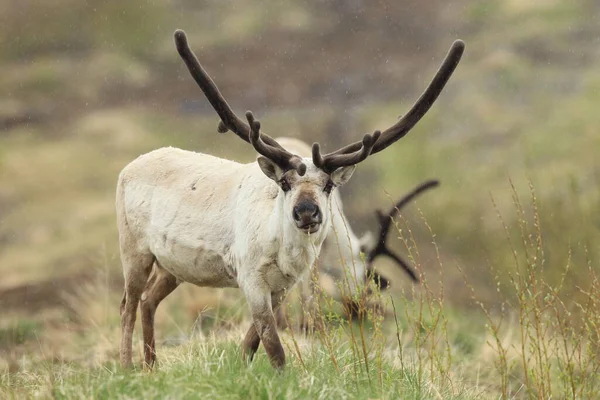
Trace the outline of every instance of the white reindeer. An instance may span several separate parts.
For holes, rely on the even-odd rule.
[[[377,132],[332,153],[322,155],[318,143],[313,145],[311,158],[301,158],[287,151],[273,139],[260,131],[260,124],[250,112],[246,113],[247,125],[236,116],[190,49],[184,32],[178,29],[174,35],[177,49],[192,75],[220,117],[219,132],[230,130],[245,141],[249,142],[260,155],[255,163],[242,164],[208,155],[171,148],[162,148],[141,156],[125,167],[119,175],[116,203],[120,248],[125,280],[125,291],[121,305],[121,363],[125,368],[132,365],[132,337],[138,304],[141,308],[145,363],[151,367],[155,360],[154,317],[158,304],[182,282],[189,282],[199,286],[241,288],[249,305],[253,321],[243,342],[243,352],[251,360],[261,341],[274,368],[285,366],[285,354],[278,335],[273,312],[281,303],[286,293],[315,261],[331,224],[330,208],[331,192],[350,178],[357,164],[369,156],[383,150],[405,135],[423,116],[438,96],[460,60],[465,45],[456,40],[432,82],[410,111],[384,133]]]

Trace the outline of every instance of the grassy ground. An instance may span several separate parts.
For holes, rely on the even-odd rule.
[[[238,398],[438,398],[594,398],[600,394],[600,365],[597,351],[600,338],[600,285],[594,264],[588,265],[588,283],[574,292],[564,289],[573,265],[565,265],[558,285],[544,279],[544,247],[535,195],[530,203],[515,202],[515,213],[531,210],[534,222],[519,220],[517,227],[522,233],[515,236],[505,220],[499,216],[498,222],[507,227],[505,240],[514,250],[514,270],[498,270],[491,261],[488,266],[495,275],[501,301],[491,308],[481,300],[471,278],[463,275],[463,283],[475,307],[467,312],[454,306],[444,296],[444,270],[452,267],[464,275],[462,265],[443,265],[440,258],[434,272],[423,272],[419,247],[406,220],[400,219],[394,225],[421,274],[422,283],[419,287],[388,293],[377,293],[363,303],[364,319],[358,322],[347,322],[338,304],[325,293],[319,293],[320,310],[312,317],[326,327],[306,337],[295,328],[298,310],[288,307],[288,317],[293,324],[282,335],[288,360],[284,373],[273,371],[262,349],[252,364],[243,363],[239,348],[244,328],[248,326],[244,302],[233,293],[205,294],[207,301],[192,323],[183,308],[187,294],[185,290],[168,299],[158,312],[159,364],[155,371],[124,371],[117,366],[119,333],[117,309],[118,297],[102,275],[68,298],[75,320],[47,330],[24,320],[1,332],[1,340],[15,347],[29,345],[29,350],[9,359],[5,372],[1,375],[0,394],[10,397],[28,396],[70,398],[184,398],[204,396]],[[137,363],[141,360],[141,336],[138,328],[135,344]],[[522,248],[529,255],[523,260],[519,259],[516,248]],[[37,338],[36,345],[27,344],[28,335]],[[421,220],[424,229],[429,229],[426,220]]]
[[[446,398],[474,398],[474,391],[440,386],[422,378],[426,383],[421,385],[416,371],[395,366],[392,360],[380,360],[368,376],[348,345],[338,346],[332,354],[320,346],[302,345],[301,349],[302,359],[291,352],[292,347],[288,347],[289,367],[282,373],[274,372],[264,354],[259,354],[250,366],[243,362],[236,342],[225,340],[221,336],[204,338],[200,341],[195,340],[174,348],[162,349],[160,367],[151,373],[143,371],[123,371],[112,362],[93,368],[85,368],[79,365],[56,363],[49,363],[43,366],[34,374],[9,377],[14,381],[2,383],[16,387],[20,387],[22,391],[8,392],[13,395],[32,394],[62,398],[207,398],[342,398],[438,398],[442,395]],[[332,363],[330,357],[335,357],[337,365]],[[287,344],[292,345],[288,337]]]
[[[594,1],[454,1],[404,5],[383,1],[380,7],[339,7],[340,2],[241,2],[234,10],[222,2],[108,2],[94,10],[73,0],[61,0],[60,7],[0,4],[0,89],[0,205],[0,364],[2,397],[143,397],[193,397],[199,393],[257,397],[480,398],[595,398],[598,393],[598,265],[600,261],[599,168],[597,164],[600,88],[597,5]],[[423,88],[453,39],[461,36],[467,43],[466,55],[440,99],[420,124],[402,142],[362,164],[344,192],[346,210],[357,234],[374,227],[374,207],[384,208],[422,179],[439,178],[443,185],[406,209],[398,221],[392,246],[416,264],[426,283],[414,287],[389,263],[376,265],[392,278],[393,289],[382,297],[384,321],[373,315],[362,327],[339,320],[340,305],[323,298],[321,306],[330,322],[328,331],[308,340],[291,330],[284,334],[290,368],[281,376],[271,371],[263,352],[250,368],[240,362],[237,346],[248,322],[245,303],[236,291],[217,291],[183,287],[167,299],[157,315],[160,367],[155,373],[122,371],[114,365],[119,339],[117,312],[122,286],[114,213],[114,186],[119,170],[138,155],[166,144],[248,162],[255,157],[239,139],[216,134],[216,121],[174,52],[171,35],[176,26],[187,30],[192,44],[236,110],[254,108],[268,133],[321,141],[326,149],[394,123]]]

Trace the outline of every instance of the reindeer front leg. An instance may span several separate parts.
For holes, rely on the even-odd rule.
[[[283,368],[285,364],[285,354],[278,335],[274,313],[285,299],[286,291],[279,291],[269,295],[245,294],[251,310],[253,321],[244,339],[242,347],[243,354],[245,358],[251,361],[259,346],[261,339],[272,364],[274,368]]]

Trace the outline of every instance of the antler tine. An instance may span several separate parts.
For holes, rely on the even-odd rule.
[[[429,189],[439,186],[439,180],[428,180],[415,187],[413,190],[403,197],[385,214],[380,210],[376,210],[376,214],[379,221],[378,244],[367,254],[367,263],[371,269],[373,261],[380,255],[385,255],[393,259],[411,278],[415,282],[419,281],[416,275],[407,262],[405,262],[402,258],[391,251],[387,246],[387,238],[393,217],[397,214],[398,211],[420,194]]]
[[[430,84],[411,108],[399,121],[389,128],[383,131],[381,136],[374,146],[371,154],[375,154],[383,150],[406,135],[419,121],[431,107],[436,100],[455,70],[463,54],[465,47],[463,40],[456,40],[452,45],[447,55]],[[361,142],[355,142],[327,155],[336,155],[352,153],[358,150],[361,146]]]
[[[189,46],[186,34],[183,30],[179,29],[174,32],[174,39],[178,53],[185,63],[191,75],[221,119],[218,126],[218,131],[224,133],[230,130],[246,142],[250,143],[250,127],[239,118],[235,114],[213,81],[204,69],[195,55]],[[264,133],[261,135],[264,142],[273,147],[278,148],[283,148],[273,139]]]
[[[381,254],[387,256],[396,262],[409,276],[414,283],[419,283],[419,279],[415,272],[411,267],[408,262],[404,261],[404,259],[389,249],[385,248],[385,249]]]
[[[407,194],[391,207],[387,214],[383,215],[385,221],[382,232],[386,237],[389,230],[391,224],[392,218],[394,218],[399,211],[401,209],[409,203],[415,198],[422,193],[432,188],[439,186],[440,182],[438,180],[432,179],[424,182],[415,187],[412,191]]]
[[[320,145],[314,142],[312,150],[313,163],[325,172],[330,173],[343,166],[354,165],[364,160],[371,154],[373,147],[381,135],[381,131],[375,131],[372,135],[366,134],[361,142],[361,147],[357,150],[350,154],[330,155],[322,156],[320,152]]]
[[[300,176],[304,175],[306,171],[306,165],[303,163],[301,158],[288,152],[284,149],[280,147],[274,147],[266,143],[263,139],[264,134],[260,132],[261,125],[259,121],[255,119],[251,111],[247,111],[246,116],[250,129],[250,142],[258,153],[268,158],[277,164],[281,169],[286,170],[295,169]]]

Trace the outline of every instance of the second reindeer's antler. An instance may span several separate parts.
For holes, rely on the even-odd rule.
[[[440,181],[434,180],[429,180],[419,185],[409,193],[402,198],[385,214],[380,210],[375,210],[379,221],[379,227],[377,235],[377,243],[367,255],[366,259],[368,267],[368,276],[372,277],[376,280],[379,275],[373,270],[373,261],[379,256],[387,256],[394,260],[411,278],[414,282],[418,282],[419,280],[416,274],[409,265],[409,264],[387,247],[386,242],[392,220],[401,208],[410,202],[420,194],[427,190],[438,186]],[[388,285],[387,280],[383,281],[386,278],[381,278],[380,287],[384,288]]]

